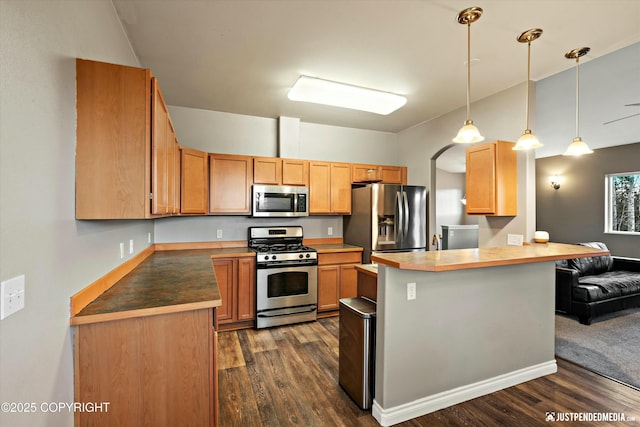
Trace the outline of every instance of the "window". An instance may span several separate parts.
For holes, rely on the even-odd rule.
[[[611,174],[605,176],[606,181],[605,186],[606,190],[605,201],[605,232],[616,233],[627,233],[640,234],[640,172],[631,172],[627,173]]]

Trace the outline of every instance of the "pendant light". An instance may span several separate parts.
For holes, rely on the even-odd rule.
[[[568,156],[579,156],[585,154],[590,154],[594,152],[592,151],[579,135],[579,58],[585,55],[590,51],[590,47],[581,47],[565,53],[565,57],[568,59],[576,59],[576,136],[573,141],[569,146],[567,150],[563,155]]]
[[[457,16],[457,22],[460,24],[464,24],[468,26],[467,49],[467,97],[466,101],[467,111],[467,117],[465,123],[456,136],[452,141],[458,143],[474,143],[483,141],[484,138],[479,131],[470,118],[470,45],[470,29],[471,23],[475,22],[481,17],[483,10],[479,7],[470,7],[460,12]]]
[[[529,96],[530,74],[530,62],[531,42],[539,38],[543,34],[543,29],[535,28],[526,31],[520,34],[517,39],[519,43],[527,43],[528,47],[527,75],[526,96],[526,110],[525,131],[517,141],[515,147],[514,145],[513,150],[526,150],[535,149],[543,146],[529,128]]]

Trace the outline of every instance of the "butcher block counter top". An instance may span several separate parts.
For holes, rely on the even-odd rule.
[[[435,272],[458,270],[549,261],[595,256],[609,255],[609,251],[604,251],[579,245],[556,243],[541,244],[535,243],[522,246],[509,246],[469,249],[461,249],[438,251],[394,253],[382,253],[371,256],[372,261],[388,266],[404,270],[411,270]]]
[[[70,324],[74,325],[168,313],[221,306],[221,298],[212,263],[212,258],[235,256],[255,256],[255,253],[247,248],[222,248],[214,249],[155,251],[136,267],[70,319]]]
[[[360,247],[346,244],[339,243],[341,244],[309,244],[307,245],[313,248],[319,253],[347,252],[362,252],[364,248]]]

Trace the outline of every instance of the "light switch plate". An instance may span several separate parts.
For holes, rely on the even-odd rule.
[[[24,308],[25,302],[25,276],[22,275],[2,282],[0,288],[0,294],[1,298],[0,305],[0,320],[5,318],[14,313]]]
[[[523,235],[515,234],[508,234],[507,243],[507,245],[520,246],[524,245],[523,244]]]

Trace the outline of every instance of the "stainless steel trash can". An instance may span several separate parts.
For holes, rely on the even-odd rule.
[[[359,297],[341,299],[339,309],[340,314],[339,325],[339,383],[354,402],[362,409],[370,409],[374,395],[375,351],[375,326],[376,304],[369,300]]]

